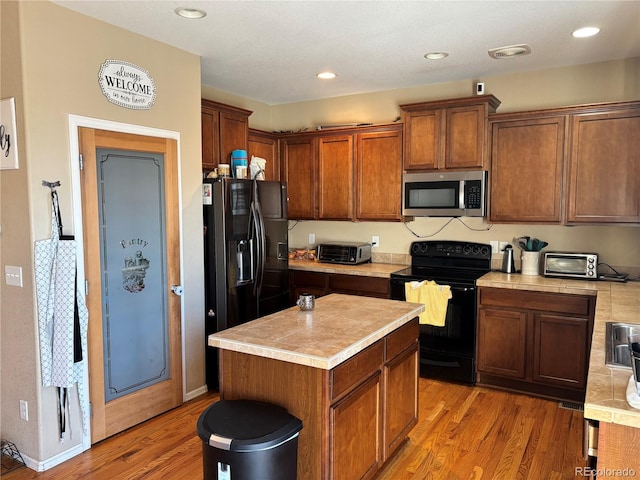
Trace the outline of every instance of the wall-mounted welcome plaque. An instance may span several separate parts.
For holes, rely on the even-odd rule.
[[[15,99],[12,98],[0,100],[0,169],[18,169],[17,139],[16,130]]]
[[[101,66],[99,73],[99,83],[105,97],[111,102],[122,107],[132,109],[150,109],[155,102],[156,94],[155,83],[148,71],[131,63],[117,60],[106,60]]]

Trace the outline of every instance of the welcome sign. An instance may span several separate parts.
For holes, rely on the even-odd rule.
[[[98,77],[100,86],[105,97],[111,102],[124,108],[137,109],[150,109],[155,102],[156,94],[155,83],[149,72],[142,68],[131,63],[117,60],[106,60],[101,66]]]

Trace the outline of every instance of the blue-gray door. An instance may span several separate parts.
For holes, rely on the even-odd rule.
[[[180,283],[177,166],[176,142],[172,140],[80,128],[80,140],[84,166],[82,173],[83,217],[85,237],[85,275],[89,282],[87,301],[90,313],[89,342],[90,397],[92,406],[92,443],[98,441],[182,403],[180,319],[180,300],[171,287]]]

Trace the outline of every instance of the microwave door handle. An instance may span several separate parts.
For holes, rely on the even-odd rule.
[[[459,207],[460,209],[464,209],[466,208],[465,201],[465,182],[464,180],[460,180],[459,185]]]

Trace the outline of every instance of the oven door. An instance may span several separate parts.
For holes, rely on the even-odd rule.
[[[431,279],[442,285],[450,285],[452,296],[448,304],[445,324],[442,328],[429,325],[420,325],[420,353],[421,377],[436,378],[470,384],[475,384],[476,306],[476,288],[474,284],[456,283]],[[405,300],[404,286],[407,281],[424,280],[413,278],[391,278],[391,299]]]

